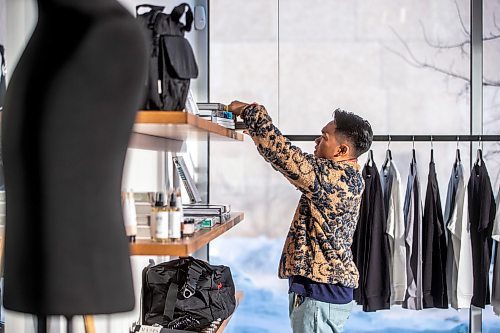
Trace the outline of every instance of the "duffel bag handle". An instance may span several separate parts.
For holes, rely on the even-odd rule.
[[[194,17],[190,6],[186,3],[182,3],[174,8],[171,13],[171,17],[175,22],[180,23],[179,20],[185,12],[186,16],[186,23],[182,30],[185,31],[189,32],[191,29]],[[187,13],[186,10],[186,6],[187,8]]]
[[[185,283],[182,287],[180,291],[182,295],[185,299],[192,297],[195,293],[199,278],[202,274],[204,269],[200,266],[194,260],[189,262],[189,265]],[[174,280],[172,277],[167,293],[163,315],[169,320],[173,320],[174,312],[177,300],[177,293],[179,292],[179,288],[178,284],[174,282]]]
[[[177,300],[178,286],[172,279],[168,290],[165,302],[164,311],[163,313],[169,321],[173,320],[174,312]]]

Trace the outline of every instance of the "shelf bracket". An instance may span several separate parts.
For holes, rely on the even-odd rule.
[[[179,153],[186,152],[186,146],[184,141],[177,140],[171,139],[155,136],[134,132],[133,132],[131,136],[128,148],[142,149],[158,151],[162,151]]]

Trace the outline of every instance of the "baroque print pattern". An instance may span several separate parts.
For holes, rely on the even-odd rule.
[[[315,157],[314,155],[302,152],[300,148],[292,145],[273,124],[271,118],[263,106],[250,104],[245,111],[244,121],[253,140],[264,159],[271,164],[273,168],[284,175],[302,194],[297,208],[284,246],[279,268],[279,278],[287,278],[293,275],[300,275],[317,282],[333,284],[339,283],[347,287],[357,288],[359,275],[352,256],[351,247],[359,213],[359,206],[364,185],[359,165],[352,161],[335,162],[330,160]]]

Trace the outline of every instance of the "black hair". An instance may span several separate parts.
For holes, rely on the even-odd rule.
[[[370,149],[373,139],[373,132],[370,123],[356,114],[339,109],[334,110],[334,121],[336,126],[336,130],[335,134],[340,134],[353,145],[355,157],[358,157]]]

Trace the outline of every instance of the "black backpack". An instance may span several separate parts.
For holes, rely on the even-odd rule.
[[[142,109],[147,110],[184,110],[191,79],[198,77],[198,68],[193,51],[188,41],[184,37],[185,31],[190,32],[193,21],[193,14],[188,4],[183,3],[173,9],[171,14],[162,13],[165,7],[149,5],[140,5],[136,7],[137,19],[146,30],[148,36],[147,40],[150,53],[148,78],[146,84],[146,94]],[[149,12],[139,15],[139,8],[150,8]],[[186,24],[181,23],[180,19],[185,12],[186,16]]]
[[[0,55],[1,61],[0,66],[0,111],[3,111],[4,101],[5,101],[6,87],[6,73],[5,54],[5,50],[4,46],[0,44]]]
[[[234,285],[229,267],[211,265],[201,260],[190,257],[182,257],[178,259],[156,265],[150,265],[143,270],[142,291],[142,324],[149,325],[159,324],[169,329],[199,330],[210,325],[212,322],[225,320],[233,313],[236,305]]]

